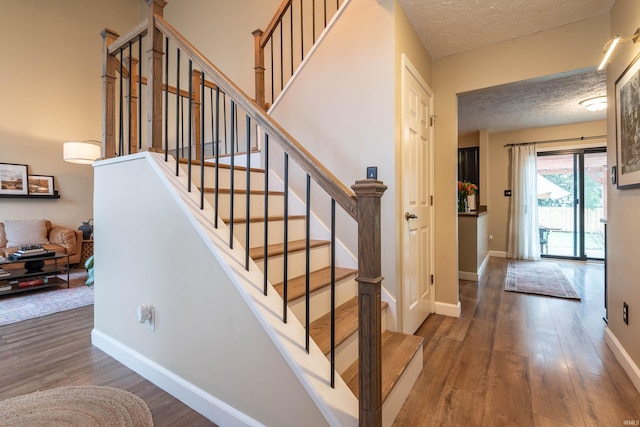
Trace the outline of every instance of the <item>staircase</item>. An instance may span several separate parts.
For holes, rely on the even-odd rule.
[[[422,338],[387,330],[388,305],[381,301],[380,199],[386,187],[377,180],[359,180],[349,189],[327,170],[298,142],[264,112],[264,104],[252,101],[161,17],[165,0],[148,0],[149,18],[122,37],[109,29],[103,32],[105,54],[103,84],[103,150],[105,157],[126,156],[140,150],[163,153],[167,170],[175,162],[175,176],[188,178],[173,182],[179,194],[199,194],[201,210],[213,213],[212,223],[224,222],[229,231],[226,250],[233,259],[241,248],[244,253],[244,269],[251,274],[255,268],[262,270],[262,283],[252,283],[272,299],[274,291],[282,301],[282,323],[299,323],[306,330],[306,341],[300,344],[310,353],[310,347],[317,346],[330,362],[330,372],[306,372],[307,366],[300,369],[307,375],[328,379],[333,388],[337,374],[360,401],[359,424],[369,426],[391,425],[422,368]],[[356,222],[358,228],[357,259],[350,255],[349,245],[336,238],[336,206]],[[145,76],[139,58],[123,58],[124,53],[141,52],[144,39],[149,43],[149,75]],[[330,201],[330,223],[315,210],[325,210],[309,203],[313,192],[315,202],[317,192]],[[138,103],[134,93],[140,92],[142,84],[147,84],[148,103]],[[144,135],[139,120],[143,109],[148,109],[149,120]],[[212,148],[213,156],[204,156],[207,143]]]
[[[358,354],[358,297],[356,277],[357,269],[341,267],[335,267],[335,316],[336,322],[333,347],[331,340],[331,289],[330,240],[311,240],[309,286],[309,334],[327,357],[331,358],[331,349],[335,348],[335,369],[355,395],[359,397]],[[382,370],[382,414],[384,427],[391,425],[422,368],[423,338],[386,330],[387,302],[381,302]],[[249,192],[251,214],[249,219],[250,257],[264,273],[265,252],[269,261],[268,279],[277,293],[284,299],[285,288],[283,264],[284,252],[284,191],[274,190],[268,191],[270,211],[267,221],[269,244],[265,251],[264,242],[264,183],[265,170],[250,168],[252,188]],[[288,263],[287,298],[288,306],[301,324],[306,325],[305,227],[306,219],[304,215],[289,215],[288,220]],[[245,213],[247,196],[246,186],[231,192],[229,185],[230,168],[224,164],[220,169],[219,182],[223,183],[218,190],[218,203],[222,219],[228,226],[232,221],[228,214],[233,196],[235,210]],[[200,181],[199,166],[204,165],[204,182],[214,182],[215,164],[209,162],[191,161],[195,174],[191,177],[194,183]],[[234,220],[234,235],[238,242],[246,242],[247,222],[243,216]],[[215,188],[203,187],[205,198],[211,206],[215,205]],[[237,181],[243,182],[247,167],[236,166],[233,172],[238,174]],[[180,158],[182,172],[187,174],[189,161]]]

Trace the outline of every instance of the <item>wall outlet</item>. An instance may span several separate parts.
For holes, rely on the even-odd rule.
[[[624,323],[628,325],[629,323],[629,307],[627,303],[625,302],[623,302],[623,319]]]

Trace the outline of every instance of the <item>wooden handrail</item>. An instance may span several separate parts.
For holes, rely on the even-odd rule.
[[[145,36],[148,31],[148,20],[146,19],[143,21],[126,34],[121,36],[108,46],[108,53],[113,55],[130,42],[134,41],[139,35]]]
[[[232,82],[200,52],[178,32],[161,16],[155,15],[154,19],[156,28],[162,32],[186,54],[190,57],[195,64],[208,75],[214,76],[219,87],[226,93],[256,121],[259,126],[276,139],[276,143],[280,144],[284,151],[322,188],[353,218],[357,220],[357,213],[358,209],[357,198],[353,192],[341,182],[313,156],[291,135],[286,131],[237,86]]]
[[[260,47],[264,48],[266,44],[271,37],[276,28],[281,21],[288,8],[289,8],[293,0],[283,0],[272,19],[264,31],[260,38]]]

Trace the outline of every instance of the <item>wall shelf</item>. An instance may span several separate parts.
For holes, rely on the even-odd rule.
[[[18,199],[58,199],[61,197],[60,196],[56,190],[53,195],[14,195],[0,194],[0,199],[11,198]]]

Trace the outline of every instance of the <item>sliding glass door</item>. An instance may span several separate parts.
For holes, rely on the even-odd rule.
[[[604,258],[604,229],[601,221],[606,211],[606,150],[598,149],[538,153],[537,163],[538,175],[538,207],[539,233],[542,257],[547,256],[581,259],[593,258],[600,259]]]

